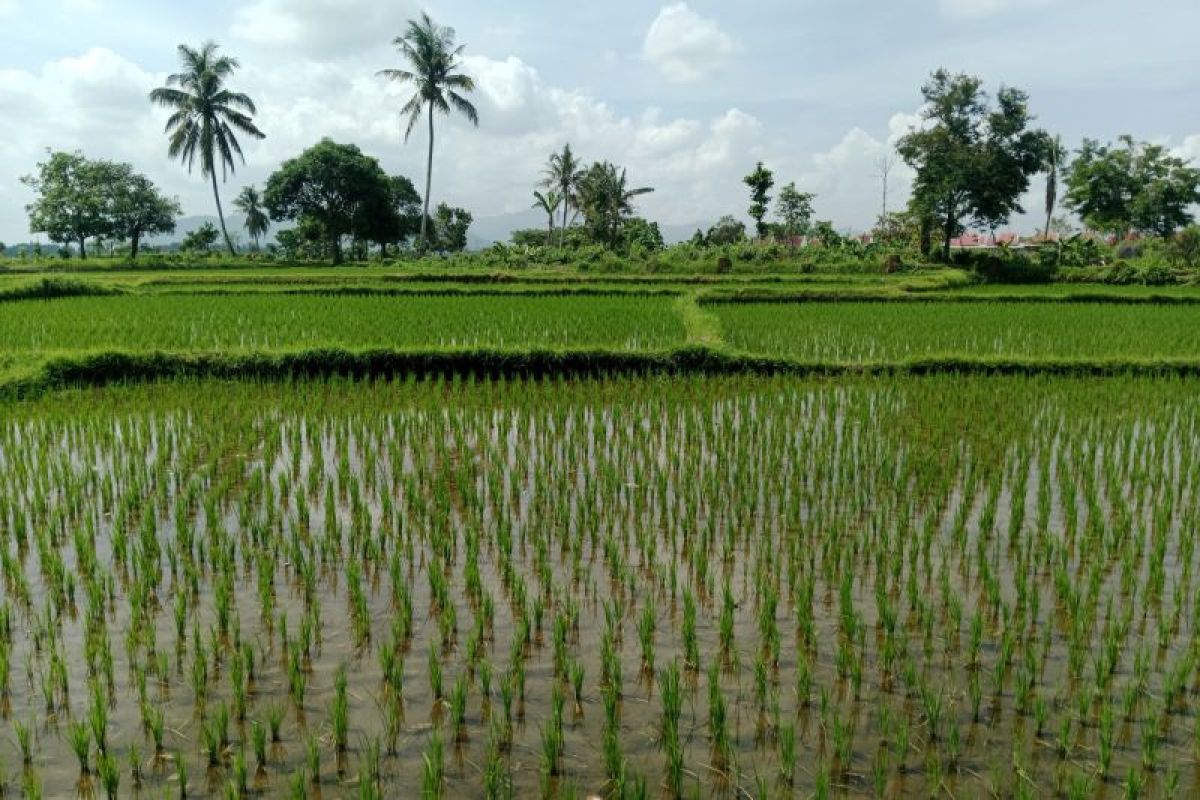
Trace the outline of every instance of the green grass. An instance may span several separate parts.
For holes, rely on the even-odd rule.
[[[451,347],[608,347],[633,350],[661,348],[684,343],[684,327],[672,310],[670,298],[636,297],[413,297],[282,295],[154,295],[150,296],[81,297],[7,304],[0,314],[0,351],[8,355],[116,350],[266,352],[328,346],[359,348]]]
[[[727,345],[739,351],[808,361],[837,363],[890,362],[949,355],[973,358],[1119,359],[1200,358],[1200,327],[1196,311],[1188,306],[1128,305],[1100,303],[966,303],[932,302],[882,303],[845,302],[781,304],[718,304],[708,307],[720,320]]]

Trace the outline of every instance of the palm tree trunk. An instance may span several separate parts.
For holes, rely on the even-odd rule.
[[[218,186],[215,175],[215,170],[211,170],[210,173],[215,200],[221,229],[228,249],[231,256],[236,256],[236,252],[227,231],[220,199],[219,195]]]
[[[560,235],[560,247],[565,247],[565,237],[568,224],[568,218],[570,202],[569,201],[569,196],[566,185],[563,186],[563,223]]]
[[[427,241],[427,228],[429,215],[432,169],[434,146],[434,133],[433,106],[430,102],[428,110],[429,144],[428,149],[426,182],[424,200],[424,212],[422,216],[419,245],[421,252],[426,251]]]

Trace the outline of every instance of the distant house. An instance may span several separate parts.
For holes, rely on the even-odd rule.
[[[1048,240],[1040,234],[1033,236],[1025,236],[1009,231],[992,235],[969,232],[951,240],[951,248],[959,250],[986,250],[1004,247],[1012,249],[1027,249],[1034,248],[1048,241],[1057,241],[1057,235],[1052,233]]]

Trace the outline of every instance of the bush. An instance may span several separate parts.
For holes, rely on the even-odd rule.
[[[981,252],[961,251],[953,254],[951,260],[953,264],[972,270],[988,283],[1013,284],[1048,283],[1055,279],[1058,267],[1054,262],[1032,257],[1004,248],[995,251]]]
[[[1170,244],[1169,254],[1172,261],[1183,268],[1192,269],[1200,269],[1200,226],[1192,225],[1177,234]]]

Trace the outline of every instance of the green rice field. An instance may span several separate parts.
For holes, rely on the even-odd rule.
[[[39,283],[0,298],[0,795],[33,797],[546,798],[1186,797],[1200,795],[1200,597],[1195,540],[1200,526],[1200,309],[1135,292],[1094,303],[1049,291],[989,300],[983,287],[924,291],[825,277],[836,291],[761,302],[770,285],[598,284],[577,292],[561,281],[414,281],[403,294],[349,272],[315,271],[285,280],[227,284],[228,275],[187,275],[188,281]]]
[[[608,346],[625,350],[654,349],[683,343],[684,325],[671,313],[671,298],[641,297],[539,297],[337,296],[265,294],[207,296],[202,294],[62,298],[48,301],[28,301],[0,306],[0,348],[15,353],[113,349],[195,351],[267,351],[321,346],[370,347],[523,347]]]
[[[1100,303],[949,302],[740,304],[724,303],[708,307],[718,317],[728,345],[738,350],[820,362],[883,362],[942,355],[990,356],[1071,359],[1197,357],[1200,353],[1200,309],[1187,305],[1151,305]]]

